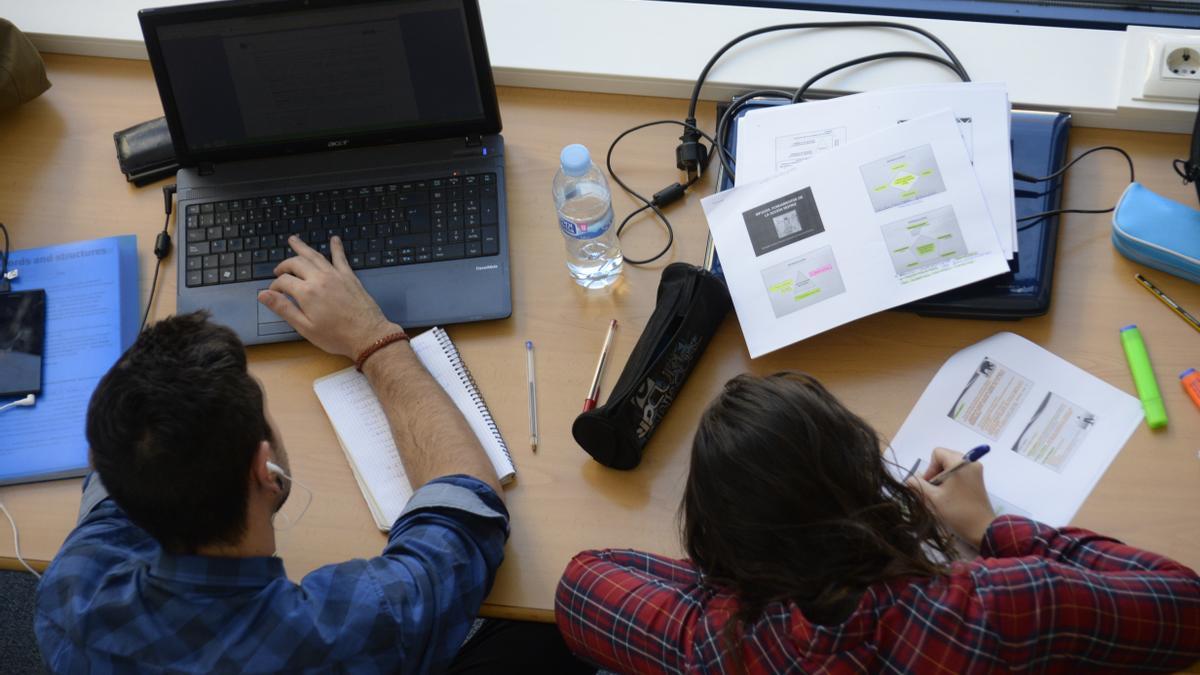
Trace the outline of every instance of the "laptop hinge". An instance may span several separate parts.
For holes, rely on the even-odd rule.
[[[467,136],[465,139],[465,147],[478,147],[483,144],[483,140],[481,135],[474,135],[472,136]]]
[[[210,162],[202,162],[197,165],[197,171],[200,176],[209,176],[215,174],[215,166]]]

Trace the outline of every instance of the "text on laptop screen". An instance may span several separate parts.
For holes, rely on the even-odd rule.
[[[485,116],[465,15],[459,1],[431,0],[423,2],[387,2],[282,12],[267,15],[160,26],[158,36],[188,148],[193,152],[476,121]]]

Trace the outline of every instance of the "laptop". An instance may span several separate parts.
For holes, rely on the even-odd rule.
[[[140,11],[139,18],[175,150],[183,168],[177,174],[178,313],[206,309],[249,345],[300,339],[287,323],[256,301],[257,293],[271,284],[274,266],[293,254],[286,241],[293,233],[327,256],[332,235],[342,237],[351,266],[388,318],[407,328],[502,318],[512,313],[501,122],[477,0],[255,0],[205,3]]]

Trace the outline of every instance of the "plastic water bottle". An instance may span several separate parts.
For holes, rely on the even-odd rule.
[[[567,267],[571,276],[584,288],[595,289],[607,287],[619,278],[624,263],[614,228],[611,194],[606,178],[591,160],[589,152],[584,145],[574,144],[565,147],[560,154],[560,169],[555,175],[552,189],[561,231],[565,239],[567,255]]]

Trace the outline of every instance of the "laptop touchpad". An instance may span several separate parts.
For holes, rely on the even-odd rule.
[[[253,301],[257,307],[258,335],[270,335],[296,332],[283,319],[256,299]]]

